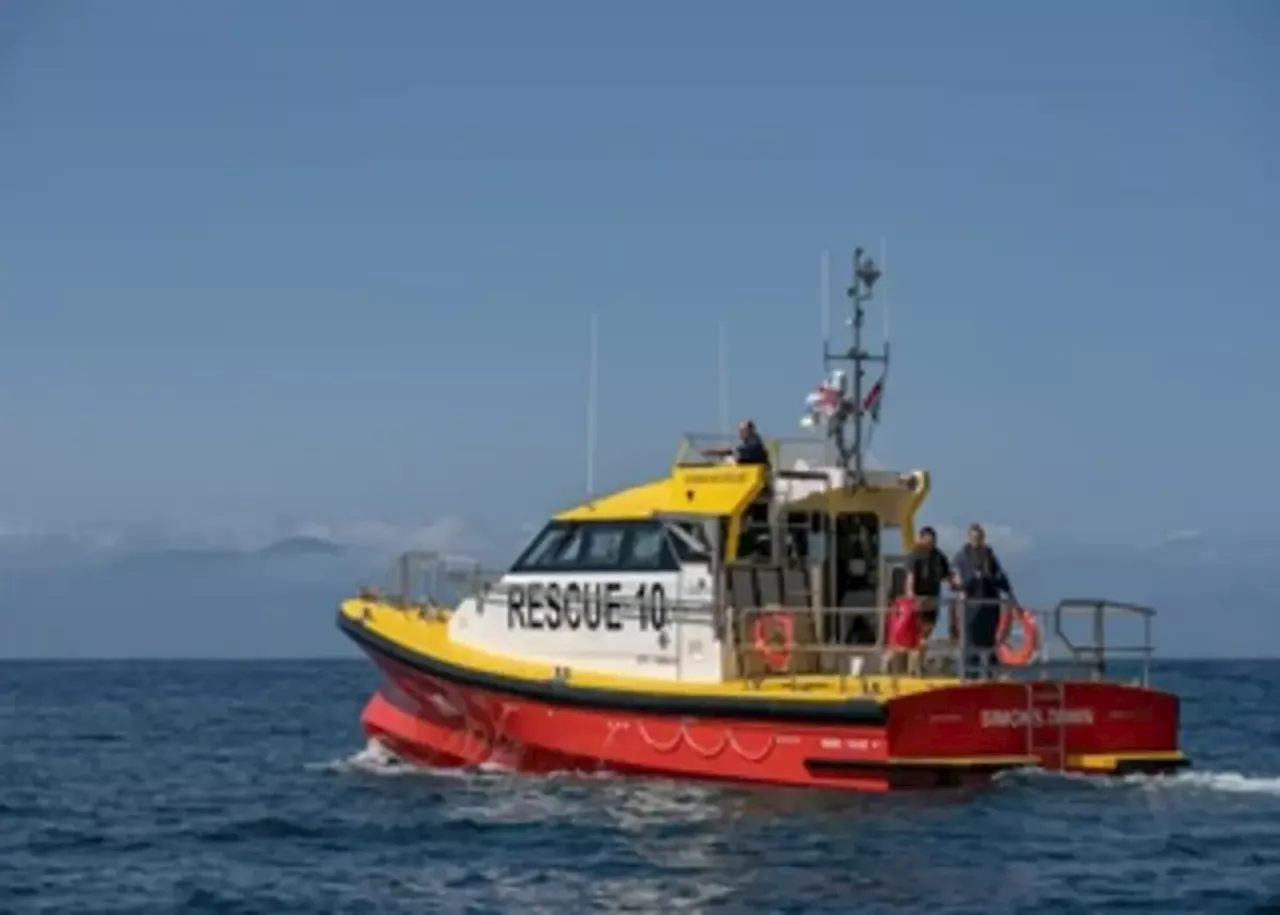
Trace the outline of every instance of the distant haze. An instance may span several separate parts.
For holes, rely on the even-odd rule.
[[[345,544],[314,536],[288,537],[253,548],[181,545],[103,549],[72,539],[0,537],[0,655],[13,658],[180,657],[305,657],[355,654],[334,628],[337,603],[361,584],[386,582],[397,550],[386,544]],[[1271,541],[1188,534],[1164,543],[1126,548],[1071,545],[1010,545],[1003,555],[1023,602],[1045,608],[1061,597],[1106,597],[1156,605],[1155,641],[1161,657],[1266,656],[1280,655],[1280,629],[1271,625],[1280,610],[1270,576],[1278,551]],[[509,561],[518,539],[476,552],[493,564]],[[1114,638],[1133,645],[1138,628],[1125,625]],[[1084,631],[1082,621],[1069,631]]]

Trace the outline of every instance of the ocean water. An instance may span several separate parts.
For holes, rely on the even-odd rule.
[[[0,912],[11,913],[582,913],[1068,913],[1141,912],[1236,913],[1280,911],[1280,662],[1184,663],[1160,667],[1156,682],[1184,695],[1185,745],[1198,767],[1178,776],[1098,781],[1047,775],[1013,776],[983,790],[890,797],[720,787],[606,777],[537,779],[498,772],[420,772],[391,763],[359,734],[357,714],[377,679],[366,662],[3,663],[0,667]]]

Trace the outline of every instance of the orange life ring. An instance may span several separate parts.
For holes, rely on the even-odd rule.
[[[774,672],[782,671],[789,668],[794,644],[794,618],[792,614],[780,612],[765,612],[757,616],[753,626],[754,646],[757,653],[764,661],[767,667]],[[777,636],[781,636],[782,646],[776,644]]]
[[[1033,612],[1021,607],[1005,608],[1001,615],[996,639],[999,662],[1009,666],[1026,666],[1034,660],[1041,646],[1041,631]],[[1015,622],[1021,626],[1023,637],[1019,646],[1015,647],[1009,640]]]

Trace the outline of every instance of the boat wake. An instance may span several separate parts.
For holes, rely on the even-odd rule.
[[[1133,776],[1115,779],[1122,783],[1154,788],[1192,789],[1234,794],[1254,794],[1280,797],[1280,776],[1251,776],[1233,772],[1197,772],[1193,771],[1166,776]]]
[[[1098,788],[1117,787],[1154,792],[1172,791],[1217,793],[1236,795],[1260,795],[1280,798],[1280,776],[1251,775],[1227,771],[1188,771],[1166,775],[1136,775],[1116,777],[1025,770],[997,775],[997,781],[1021,781],[1047,779],[1076,782]],[[403,760],[379,741],[370,738],[362,749],[349,756],[326,762],[310,764],[307,768],[313,770],[387,777],[421,776],[474,778],[478,775],[512,775],[512,771],[490,762],[470,769],[424,767]]]
[[[352,773],[392,777],[419,774],[430,771],[413,765],[402,760],[380,742],[370,739],[364,748],[349,756],[325,762],[308,764],[306,768],[313,771],[327,771],[347,774]]]
[[[422,766],[402,759],[378,740],[369,738],[364,748],[349,756],[324,762],[307,764],[305,768],[312,771],[323,771],[346,774],[357,774],[387,777],[422,776],[447,777],[473,777],[479,774],[484,775],[511,774],[509,769],[490,762],[469,769]]]
[[[996,780],[1024,781],[1030,779],[1054,779],[1081,783],[1100,788],[1111,787],[1137,788],[1146,791],[1190,791],[1272,796],[1280,798],[1280,776],[1249,775],[1227,771],[1188,771],[1164,775],[1136,775],[1112,777],[1028,770],[1002,773]]]

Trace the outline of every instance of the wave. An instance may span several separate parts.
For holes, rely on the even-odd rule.
[[[1280,797],[1280,776],[1264,776],[1248,775],[1236,772],[1188,771],[1166,776],[1129,776],[1117,780],[1122,782],[1154,788],[1195,789],[1235,794],[1260,794]]]
[[[382,743],[374,739],[369,739],[364,748],[349,756],[325,762],[309,764],[305,768],[315,771],[326,771],[346,774],[351,773],[391,777],[427,774],[433,771],[404,761]]]
[[[347,774],[357,774],[390,777],[417,776],[474,777],[478,775],[512,775],[512,770],[497,764],[488,762],[472,768],[422,766],[402,759],[392,750],[377,740],[370,737],[364,748],[349,756],[323,762],[309,764],[304,767],[312,771],[323,771]]]
[[[1250,794],[1280,797],[1280,776],[1264,775],[1251,775],[1239,772],[1192,770],[1162,775],[1149,775],[1105,776],[1055,772],[1042,770],[1018,770],[1000,774],[996,781],[1022,781],[1036,779],[1051,779],[1074,782],[1099,787],[1137,788],[1148,791],[1195,791],[1231,794]]]

